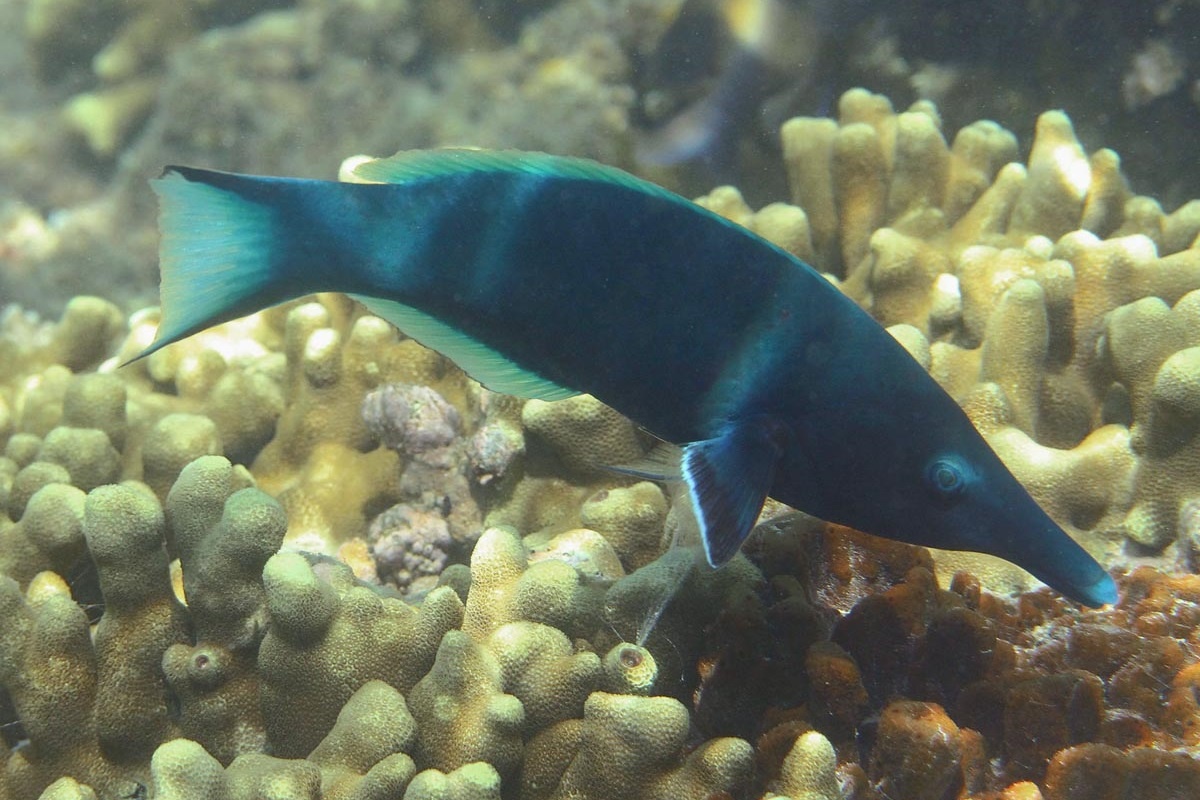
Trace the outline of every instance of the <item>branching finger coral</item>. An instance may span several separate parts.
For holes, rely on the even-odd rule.
[[[902,340],[919,356],[928,351],[928,369],[963,405],[1039,501],[1093,550],[1113,552],[1121,536],[1158,551],[1175,540],[1178,512],[1194,493],[1187,489],[1196,459],[1188,388],[1195,373],[1185,353],[1195,340],[1190,292],[1200,289],[1200,261],[1193,243],[1200,232],[1200,217],[1193,203],[1168,216],[1152,199],[1132,195],[1110,150],[1086,155],[1064,113],[1042,114],[1027,164],[1016,164],[1015,138],[992,123],[964,127],[949,145],[942,136],[937,111],[926,103],[896,114],[887,100],[858,89],[841,97],[838,121],[801,118],[786,122],[781,134],[795,210],[808,221],[792,226],[809,237],[782,235],[775,240],[835,276],[841,287],[886,325],[905,326]],[[720,189],[700,201],[753,229],[779,214],[774,207],[755,213]],[[1151,396],[1161,398],[1154,419],[1172,432],[1155,434],[1150,420]],[[1104,423],[1120,424],[1127,434],[1104,429]]]

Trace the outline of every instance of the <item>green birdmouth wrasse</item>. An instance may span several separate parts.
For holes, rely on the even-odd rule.
[[[157,339],[142,356],[217,323],[317,291],[345,292],[413,338],[447,355],[478,381],[497,392],[552,400],[587,391],[664,440],[683,446],[680,465],[710,564],[720,567],[738,551],[768,495],[810,514],[877,535],[920,545],[989,553],[1014,562],[1069,597],[1094,607],[1117,600],[1114,580],[1037,505],[983,440],[962,410],[883,328],[811,267],[754,234],[662,188],[594,162],[525,152],[440,150],[407,152],[356,166],[357,183],[241,175],[170,166],[153,185],[160,199],[162,320]]]

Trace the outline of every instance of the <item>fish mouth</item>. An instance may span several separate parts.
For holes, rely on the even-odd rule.
[[[1095,608],[1116,603],[1118,599],[1117,585],[1109,573],[1078,543],[1038,507],[1037,514],[1044,518],[1041,524],[1022,527],[1022,534],[1005,542],[1007,546],[993,553],[1025,569],[1041,581],[1073,601]]]
[[[1104,573],[1092,583],[1080,589],[1078,600],[1091,607],[1097,607],[1116,604],[1119,600],[1118,589],[1115,581],[1108,573],[1101,571]]]
[[[983,498],[983,504],[972,509],[973,525],[967,522],[969,545],[962,548],[982,551],[1001,558],[1020,567],[1057,592],[1078,603],[1095,608],[1116,603],[1119,599],[1116,582],[1099,562],[1065,530],[1048,515],[1013,478],[1009,491],[995,488]]]

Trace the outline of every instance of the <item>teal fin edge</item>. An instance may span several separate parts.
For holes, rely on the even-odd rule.
[[[620,169],[587,159],[516,150],[488,150],[465,148],[442,148],[438,149],[402,151],[390,157],[363,162],[353,169],[353,174],[361,180],[383,183],[401,183],[439,178],[452,175],[492,171],[517,173],[599,181],[620,185],[680,202],[686,202],[683,198],[657,185],[636,177]]]
[[[376,315],[387,321],[418,342],[447,356],[474,379],[490,390],[525,398],[551,401],[565,399],[581,393],[576,390],[561,386],[524,369],[475,339],[430,315],[400,303],[371,296],[350,295]]]
[[[733,558],[753,528],[770,490],[782,450],[776,439],[776,427],[766,419],[730,424],[719,437],[688,444],[683,450],[682,470],[699,526],[706,558],[712,567],[719,567]]]
[[[140,359],[163,347],[206,328],[256,310],[255,303],[272,283],[271,257],[276,238],[276,222],[273,210],[241,197],[237,192],[205,183],[206,176],[219,174],[191,168],[168,167],[160,178],[150,182],[159,200],[161,321],[155,341],[132,360]],[[255,178],[238,176],[249,182]]]

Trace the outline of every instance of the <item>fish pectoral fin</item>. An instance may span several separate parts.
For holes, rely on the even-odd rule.
[[[676,445],[661,441],[641,458],[626,463],[607,465],[605,468],[613,472],[652,481],[663,482],[677,481],[681,479],[681,468],[682,450]]]
[[[719,437],[689,444],[683,450],[682,473],[689,490],[707,560],[714,567],[720,567],[734,556],[753,527],[771,488],[782,449],[779,424],[767,417],[731,423]]]

